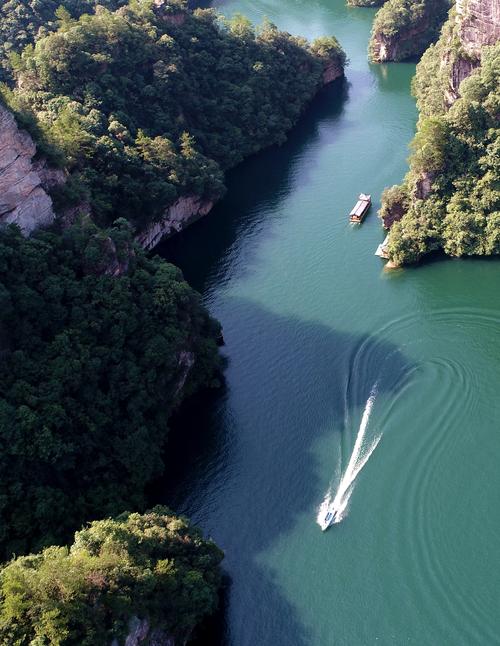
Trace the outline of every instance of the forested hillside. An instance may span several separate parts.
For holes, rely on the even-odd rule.
[[[71,547],[51,547],[38,554],[17,558],[0,570],[0,641],[3,645],[40,644],[56,646],[97,646],[115,643],[124,644],[128,633],[141,632],[141,644],[184,644],[196,624],[215,609],[220,578],[219,565],[223,554],[211,541],[207,541],[183,519],[176,518],[166,509],[158,507],[142,515],[124,514],[116,519],[96,522],[78,532]]]
[[[421,55],[429,45],[438,39],[441,27],[446,19],[450,6],[449,0],[388,0],[377,13],[373,25],[369,48],[370,57],[374,62],[397,61]]]
[[[56,29],[65,15],[64,10],[68,11],[75,19],[85,13],[93,13],[97,4],[104,7],[114,10],[127,3],[127,0],[5,0],[0,7],[0,80],[10,79],[10,65],[9,58],[14,54],[19,54],[28,44],[33,44],[36,38]]]
[[[145,485],[162,472],[169,416],[181,399],[198,387],[212,385],[221,365],[217,350],[219,327],[206,313],[196,293],[183,281],[180,270],[158,259],[147,259],[141,250],[131,247],[129,228],[124,224],[105,233],[92,227],[76,227],[60,235],[44,233],[26,240],[13,226],[0,232],[0,277],[2,361],[0,367],[0,548],[4,558],[67,539],[84,521],[143,507]],[[106,274],[106,269],[116,257],[129,264],[126,274],[117,277]]]
[[[396,265],[417,261],[428,252],[441,249],[453,256],[500,254],[500,131],[499,124],[500,100],[500,42],[495,45],[483,47],[481,66],[460,84],[460,97],[446,112],[445,97],[447,85],[441,84],[447,74],[440,75],[440,45],[433,48],[422,60],[418,68],[415,84],[421,116],[410,159],[410,170],[402,186],[389,189],[383,197],[381,216],[390,222],[396,212],[405,214],[392,225],[388,250],[390,258]]]
[[[38,39],[34,48],[25,49],[20,58],[12,59],[16,84],[13,93],[4,88],[4,99],[19,115],[33,114],[46,140],[61,152],[72,178],[65,197],[89,202],[96,223],[107,226],[117,215],[128,218],[139,229],[161,217],[166,208],[182,196],[194,195],[213,201],[224,192],[223,171],[266,146],[283,141],[303,109],[322,84],[325,70],[334,66],[341,75],[345,57],[335,38],[322,38],[310,45],[304,40],[279,31],[268,22],[256,31],[241,15],[226,22],[211,10],[188,11],[182,2],[154,3],[144,0],[113,12],[100,7],[96,15],[83,15],[78,21],[62,14],[58,31]]]

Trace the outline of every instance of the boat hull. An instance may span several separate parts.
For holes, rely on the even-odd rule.
[[[358,224],[362,222],[366,216],[371,205],[371,195],[360,194],[357,202],[353,208],[349,215],[350,222]]]

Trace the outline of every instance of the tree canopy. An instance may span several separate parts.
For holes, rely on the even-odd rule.
[[[149,259],[131,244],[129,227],[123,222],[105,233],[89,225],[72,229],[61,234],[42,233],[26,240],[14,226],[0,231],[0,325],[2,360],[0,368],[0,550],[7,557],[66,539],[85,521],[144,506],[144,486],[161,473],[170,413],[183,397],[199,387],[214,385],[221,364],[216,345],[220,329],[201,305],[199,296],[187,285],[178,269],[159,259]],[[120,276],[108,275],[115,263],[128,263],[128,272]]]
[[[117,518],[94,522],[77,533],[71,547],[49,547],[40,553],[15,559],[0,570],[0,643],[20,646],[37,644],[51,646],[106,646],[116,639],[122,643],[134,618],[145,621],[150,626],[145,644],[153,643],[154,637],[171,637],[184,644],[197,622],[215,609],[220,578],[219,566],[223,555],[213,542],[204,540],[198,530],[191,527],[185,519],[176,517],[164,508],[158,507],[144,514],[123,514]]]
[[[55,30],[68,14],[78,17],[85,13],[93,13],[97,4],[112,9],[116,9],[125,4],[128,0],[6,0],[0,4],[0,80],[6,80],[10,78],[10,69],[9,58],[13,55],[19,54],[27,45],[33,44],[38,37],[42,37],[49,32]]]
[[[446,19],[450,6],[449,0],[388,0],[377,13],[373,24],[369,50],[372,60],[377,48],[376,43],[380,40],[393,43],[395,54],[391,60],[399,61],[412,57],[421,55],[429,45],[438,39],[442,25]]]
[[[327,63],[344,64],[346,56],[333,36],[310,46],[305,40],[280,31],[268,21],[256,30],[242,15],[226,21],[212,10],[189,11],[180,0],[154,3],[150,0],[137,0],[113,12],[99,6],[94,14],[83,14],[77,21],[67,12],[59,12],[58,29],[39,38],[11,61],[17,83],[13,93],[4,87],[3,98],[18,115],[33,114],[46,140],[62,153],[67,167],[80,184],[79,198],[85,193],[96,222],[105,227],[118,215],[128,218],[138,229],[159,218],[178,197],[192,195],[215,200],[224,190],[223,171],[264,147],[284,141],[286,132],[293,126],[305,106],[322,83],[323,72]]]
[[[447,113],[443,111],[441,99],[436,87],[423,81],[421,77],[428,73],[423,59],[419,66],[415,86],[420,91],[419,100],[422,112],[410,159],[410,170],[401,189],[406,213],[391,229],[389,252],[390,259],[399,264],[416,261],[427,252],[440,249],[453,256],[500,254],[500,131],[498,119],[500,100],[500,43],[483,48],[480,67],[460,85],[460,97]],[[392,207],[386,200],[393,201],[394,189],[385,195],[385,210]],[[428,186],[424,200],[420,188],[424,183]]]

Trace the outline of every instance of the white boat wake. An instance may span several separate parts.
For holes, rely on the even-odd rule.
[[[345,471],[340,480],[337,490],[334,494],[330,487],[318,511],[317,521],[323,530],[332,524],[341,522],[344,518],[347,507],[354,488],[356,478],[365,465],[381,439],[381,434],[375,437],[370,444],[366,445],[365,438],[373,405],[377,394],[377,384],[375,384],[366,403],[362,418],[352,453]]]

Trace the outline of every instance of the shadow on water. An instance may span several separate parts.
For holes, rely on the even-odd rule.
[[[255,303],[226,295],[214,313],[223,323],[229,364],[226,372],[227,386],[218,393],[206,393],[188,401],[173,421],[165,480],[157,489],[162,501],[200,525],[225,551],[225,570],[231,583],[224,590],[220,612],[205,625],[196,642],[197,646],[295,645],[308,646],[312,641],[309,633],[269,569],[259,564],[259,558],[287,533],[291,533],[305,512],[314,524],[315,510],[325,493],[313,452],[321,438],[342,431],[347,411],[353,416],[363,410],[373,385],[378,379],[380,392],[394,391],[407,369],[405,359],[396,348],[375,338],[362,338],[313,322],[273,314]],[[331,144],[348,98],[349,84],[344,78],[327,87],[318,95],[283,146],[269,149],[245,161],[227,175],[228,194],[208,216],[160,247],[159,253],[182,268],[188,281],[204,294],[212,283],[219,285],[228,276],[232,253],[248,252],[250,237],[265,235],[271,217],[283,217],[275,206],[285,201],[293,189],[308,182],[318,157],[317,147]]]
[[[274,314],[254,303],[231,297],[226,304],[232,320],[226,336],[228,359],[227,388],[215,396],[204,396],[188,403],[175,421],[169,444],[168,477],[163,484],[164,500],[177,511],[191,516],[225,550],[225,569],[232,582],[225,592],[222,611],[206,627],[196,643],[205,645],[248,646],[311,645],[312,637],[268,568],[263,566],[261,559],[281,538],[296,531],[305,514],[315,523],[315,510],[324,495],[325,482],[319,477],[316,453],[319,442],[335,432],[342,432],[347,413],[351,416],[351,433],[355,432],[372,387],[377,382],[379,395],[393,394],[400,388],[411,368],[408,361],[397,347],[376,337],[361,337],[333,329],[322,324]]]
[[[161,244],[157,249],[159,255],[180,266],[186,278],[191,285],[202,292],[210,279],[224,263],[224,258],[231,250],[235,242],[239,247],[262,221],[264,211],[268,211],[282,200],[296,183],[305,185],[315,164],[298,164],[297,161],[303,158],[319,139],[322,125],[336,123],[342,114],[348,95],[348,82],[343,78],[328,85],[319,92],[282,146],[274,146],[251,157],[226,174],[227,194],[213,209],[207,217],[203,218],[179,234]],[[297,179],[293,174],[299,166],[303,175]],[[327,134],[335,136],[335,129],[329,128]]]

